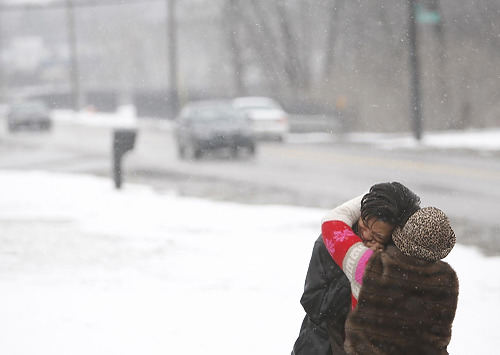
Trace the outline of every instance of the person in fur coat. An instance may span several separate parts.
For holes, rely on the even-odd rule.
[[[333,209],[324,219],[322,225],[322,232],[324,243],[333,260],[341,267],[351,284],[353,311],[348,315],[345,327],[346,335],[344,349],[349,354],[448,354],[447,347],[451,338],[451,331],[457,305],[458,291],[458,277],[451,266],[441,260],[450,252],[456,241],[455,235],[445,214],[437,208],[429,207],[420,209],[411,216],[403,227],[396,227],[392,235],[393,243],[384,248],[367,248],[349,226],[360,217],[361,196]]]
[[[344,348],[345,334],[345,322],[351,307],[351,288],[348,280],[339,266],[334,262],[324,244],[322,234],[315,241],[304,285],[304,289],[300,302],[306,314],[301,325],[299,334],[293,346],[292,355],[340,355],[345,354]],[[374,248],[378,248],[390,241],[392,232],[395,226],[402,226],[409,216],[420,208],[420,198],[405,186],[397,182],[384,182],[373,185],[364,196],[361,208],[361,217],[352,225],[352,229],[358,234],[366,245]]]

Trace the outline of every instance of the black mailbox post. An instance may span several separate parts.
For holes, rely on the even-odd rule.
[[[122,172],[121,161],[124,154],[128,151],[133,149],[134,147],[137,134],[137,129],[115,129],[113,133],[113,175],[115,187],[120,190],[122,182]]]

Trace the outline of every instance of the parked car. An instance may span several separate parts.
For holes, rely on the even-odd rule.
[[[176,120],[175,136],[177,142],[178,154],[181,159],[188,158],[192,158],[199,159],[204,152],[226,148],[229,148],[233,156],[237,156],[239,152],[240,148],[245,148],[250,155],[254,155],[256,148],[255,139],[251,128],[249,119],[241,112],[232,107],[232,102],[223,100],[219,101],[214,100],[212,101],[205,101],[191,102],[184,107]]]
[[[7,111],[7,125],[10,132],[15,131],[21,127],[27,127],[48,130],[52,127],[52,123],[49,111],[46,105],[41,101],[32,100],[34,101],[21,101],[10,105]]]
[[[283,141],[288,133],[289,129],[288,115],[280,105],[279,103],[272,99],[267,97],[238,97],[233,100],[233,106],[247,115],[252,121],[252,128],[257,138],[271,138]]]

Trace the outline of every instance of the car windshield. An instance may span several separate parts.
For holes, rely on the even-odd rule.
[[[239,120],[245,117],[242,114],[230,107],[226,106],[216,106],[212,107],[200,107],[195,109],[190,112],[189,116],[191,120],[199,122],[208,122],[225,120]]]
[[[234,105],[236,108],[245,110],[249,110],[270,109],[281,109],[278,104],[275,103],[271,101],[260,101],[240,102],[236,101]]]
[[[21,113],[40,112],[44,112],[46,111],[46,107],[43,103],[39,102],[28,102],[24,103],[15,104],[11,107],[12,112]]]

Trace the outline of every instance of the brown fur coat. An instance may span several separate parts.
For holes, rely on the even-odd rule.
[[[449,354],[446,350],[451,338],[451,330],[457,304],[458,292],[458,281],[455,271],[444,261],[428,262],[404,255],[394,246],[388,246],[385,251],[374,253],[367,265],[356,309],[352,311],[347,320],[345,348],[348,354]]]

